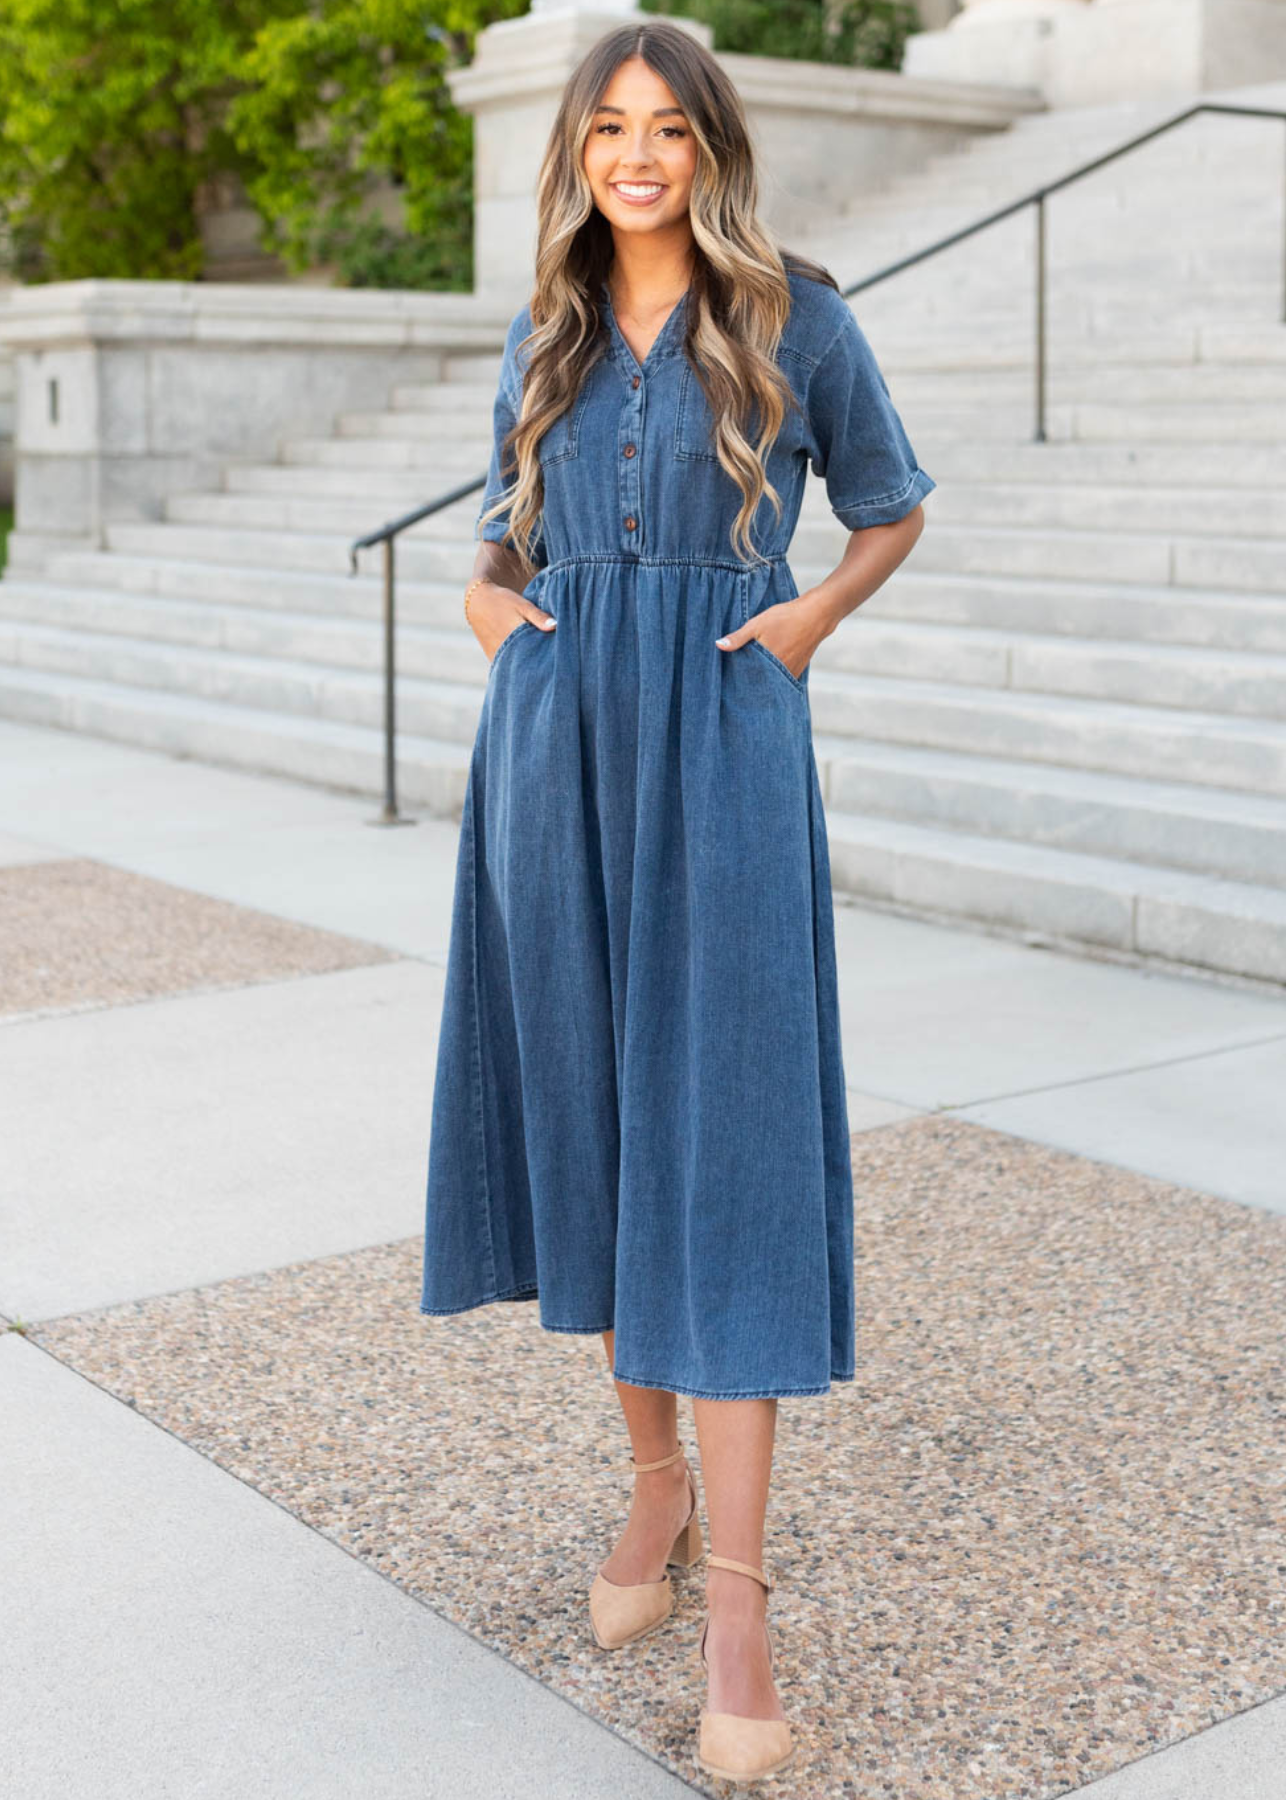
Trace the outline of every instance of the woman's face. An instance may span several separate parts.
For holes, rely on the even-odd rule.
[[[593,116],[584,148],[583,164],[596,204],[616,232],[652,233],[682,222],[687,233],[690,191],[697,160],[697,145],[680,106],[668,85],[639,57],[630,57],[617,68]]]

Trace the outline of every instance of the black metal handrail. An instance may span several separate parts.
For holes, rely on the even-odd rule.
[[[358,574],[358,551],[383,544],[384,714],[384,798],[380,814],[369,823],[384,825],[415,823],[398,812],[396,796],[395,736],[395,546],[397,536],[410,526],[485,486],[487,475],[485,470],[481,475],[458,486],[353,542],[350,546],[350,576]]]
[[[1028,206],[1036,207],[1036,421],[1033,441],[1045,442],[1046,346],[1045,321],[1046,256],[1044,204],[1046,197],[1204,112],[1286,120],[1286,109],[1252,107],[1213,102],[1200,102],[1086,162],[1070,172],[1040,186],[988,214],[842,289],[847,298],[944,250]],[[1282,322],[1286,322],[1286,237],[1284,233]]]
[[[1044,442],[1047,359],[1046,324],[1046,251],[1045,200],[1049,196],[1202,113],[1286,120],[1286,110],[1215,102],[1197,102],[1166,120],[1010,202],[840,290],[846,298],[890,278],[1031,205],[1036,208],[1035,310],[1036,335],[1035,356],[1036,416],[1033,442]],[[357,552],[381,543],[384,548],[385,794],[381,814],[371,823],[388,824],[413,823],[397,812],[395,757],[395,667],[394,540],[403,530],[485,486],[487,471],[351,543],[350,574],[358,573]],[[1286,323],[1286,236],[1284,232],[1282,321]]]

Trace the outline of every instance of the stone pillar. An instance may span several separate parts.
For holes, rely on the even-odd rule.
[[[902,67],[905,74],[965,81],[975,80],[1035,88],[1047,97],[1056,77],[1055,60],[1060,27],[1084,12],[1090,0],[963,0],[962,8],[941,30],[916,32],[908,40]]]
[[[944,29],[912,34],[903,62],[904,73],[966,82],[1017,83],[1033,86],[1049,106],[1075,106],[1172,97],[1177,101],[1222,88],[1272,81],[1286,76],[1286,0],[1039,0],[964,0],[964,7]]]

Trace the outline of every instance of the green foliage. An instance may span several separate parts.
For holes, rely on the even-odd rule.
[[[295,270],[323,261],[336,263],[342,278],[356,285],[425,285],[466,288],[471,282],[472,133],[470,120],[453,107],[445,72],[471,60],[476,32],[490,22],[524,12],[525,0],[326,0],[314,10],[265,24],[242,67],[246,85],[229,110],[228,126],[238,149],[254,169],[247,189],[268,225],[265,240]],[[392,179],[402,201],[402,218],[381,220],[370,212],[369,192],[376,179]]]
[[[914,0],[639,0],[643,10],[654,14],[679,15],[712,26],[715,50],[810,60],[893,70],[901,66],[907,36],[920,28]]]
[[[239,177],[264,221],[263,244],[295,271],[328,261],[351,283],[467,287],[471,281],[472,132],[470,119],[453,109],[446,70],[471,59],[478,29],[526,10],[526,0],[0,0],[0,261],[26,281],[97,276],[196,279],[204,266],[198,218],[203,189],[219,175]],[[372,188],[391,179],[400,203],[381,219],[371,207]]]
[[[194,209],[202,181],[237,164],[221,124],[227,94],[236,78],[236,61],[275,0],[0,0],[0,226],[8,265],[25,279],[101,276],[193,277],[200,272],[202,256]]]

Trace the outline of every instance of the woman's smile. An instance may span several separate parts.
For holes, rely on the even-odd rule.
[[[610,182],[613,192],[628,204],[635,205],[647,205],[658,199],[666,190],[666,184],[651,182]]]

